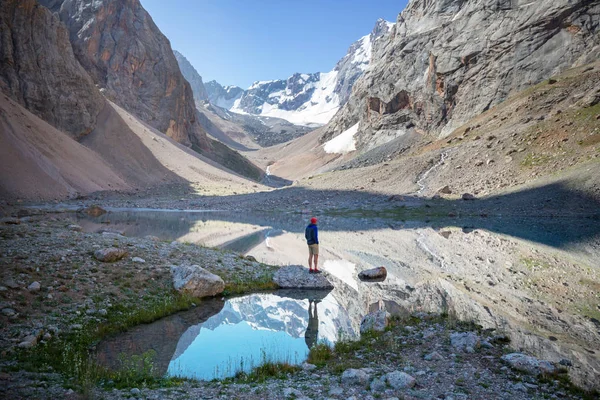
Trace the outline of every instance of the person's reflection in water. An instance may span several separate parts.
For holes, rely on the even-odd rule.
[[[319,320],[318,321],[317,303],[321,302],[318,300],[313,300],[309,299],[309,305],[308,309],[309,315],[309,320],[307,329],[305,335],[305,340],[308,347],[310,349],[317,343],[318,335],[318,330]],[[314,308],[312,307],[314,303]]]

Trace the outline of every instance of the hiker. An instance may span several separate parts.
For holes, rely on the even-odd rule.
[[[309,273],[319,273],[321,272],[318,268],[319,244],[318,237],[317,218],[312,217],[309,224],[305,230],[305,238],[306,238],[309,250],[309,257],[308,261],[309,267]],[[314,270],[313,267],[313,258],[314,260]]]

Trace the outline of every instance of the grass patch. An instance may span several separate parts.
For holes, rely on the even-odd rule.
[[[584,400],[596,400],[600,397],[600,393],[596,390],[586,391],[574,385],[571,381],[568,374],[560,374],[556,375],[548,375],[550,376],[542,375],[539,378],[539,383],[544,384],[553,384],[555,380],[559,382],[559,387],[568,393],[577,397]]]
[[[238,372],[235,377],[224,381],[227,382],[229,381],[241,383],[261,383],[272,378],[279,379],[283,379],[287,378],[289,374],[295,373],[299,371],[300,367],[287,363],[271,362],[265,362],[259,366],[254,368],[250,373],[242,372]]]
[[[253,292],[274,290],[279,287],[273,282],[273,277],[275,269],[265,265],[260,265],[264,268],[264,272],[262,275],[253,277],[249,279],[246,277],[232,276],[228,278],[223,278],[226,282],[223,294],[225,296],[237,295],[247,293]]]
[[[532,258],[524,257],[522,259],[521,257],[521,262],[527,269],[531,270],[542,269],[542,270],[547,269],[551,269],[552,265],[544,261]]]
[[[333,356],[333,351],[331,347],[323,343],[319,343],[312,347],[310,350],[307,361],[308,363],[316,365],[320,367],[324,366]]]
[[[521,162],[521,166],[527,168],[531,168],[542,165],[546,164],[552,160],[552,157],[548,155],[528,153],[525,157]]]
[[[92,387],[100,383],[110,382],[119,387],[141,387],[168,386],[182,380],[153,376],[151,367],[152,355],[133,356],[131,360],[122,360],[123,367],[117,371],[109,371],[98,364],[89,352],[103,337],[123,331],[140,324],[149,323],[176,312],[189,309],[200,300],[173,291],[157,296],[143,298],[130,306],[118,305],[109,308],[106,321],[102,323],[89,322],[79,330],[37,346],[29,350],[22,350],[15,355],[20,367],[27,370],[44,372],[52,370],[61,374],[75,388],[85,393]]]

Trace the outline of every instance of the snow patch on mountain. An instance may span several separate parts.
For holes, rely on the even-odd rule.
[[[324,151],[329,154],[344,154],[356,150],[355,141],[354,137],[357,132],[359,128],[359,123],[357,123],[329,141],[324,144]]]

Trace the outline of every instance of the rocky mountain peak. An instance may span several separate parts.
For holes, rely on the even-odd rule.
[[[223,86],[216,81],[212,80],[205,84],[206,89],[209,102],[212,104],[222,108],[228,109],[232,108],[236,100],[238,100],[242,95],[244,91],[242,88],[233,85]]]
[[[370,34],[370,40],[373,41],[378,38],[388,33],[393,25],[394,25],[394,23],[386,21],[385,19],[381,18],[379,18]]]
[[[181,72],[190,85],[193,93],[194,99],[196,103],[201,102],[208,99],[208,95],[201,76],[184,55],[179,52],[175,50],[173,52],[178,63],[180,68]]]
[[[58,14],[70,33],[70,40],[77,59],[108,98],[137,116],[150,125],[187,146],[194,144],[201,148],[209,148],[205,133],[197,122],[193,94],[190,86],[181,73],[179,67],[168,40],[160,31],[138,0],[39,0],[42,4]]]

